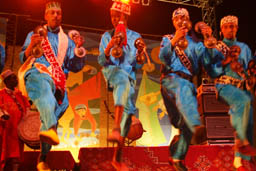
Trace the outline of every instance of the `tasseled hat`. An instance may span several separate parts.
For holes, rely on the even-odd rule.
[[[172,15],[172,19],[173,19],[178,16],[186,16],[189,20],[189,11],[188,13],[187,9],[183,8],[179,8],[175,10]]]
[[[14,73],[14,72],[9,69],[7,70],[2,73],[1,74],[1,79],[3,80],[7,78],[9,76],[16,73]]]
[[[238,18],[235,16],[230,15],[226,16],[222,18],[220,23],[220,27],[223,27],[221,26],[227,23],[233,23],[237,25],[238,27]]]
[[[126,3],[122,1],[115,1],[110,9],[111,10],[113,10],[124,13],[125,14],[130,15],[131,13],[131,4],[130,6],[128,2]]]
[[[56,1],[52,0],[50,2],[49,0],[46,4],[45,10],[45,14],[48,10],[56,9],[54,10],[61,10],[61,3],[60,2],[55,0]]]

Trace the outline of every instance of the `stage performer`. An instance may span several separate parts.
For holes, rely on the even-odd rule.
[[[1,43],[0,46],[0,74],[3,70],[5,62],[5,58],[6,54],[5,53],[5,49]]]
[[[18,80],[14,72],[10,70],[6,70],[0,75],[6,87],[0,90],[0,117],[1,115],[0,122],[0,159],[1,163],[0,168],[4,171],[18,171],[20,163],[22,158],[22,154],[24,149],[24,143],[19,139],[18,134],[17,128],[19,122],[26,112],[30,107],[28,99],[22,95],[22,94],[19,90],[15,88],[18,84]]]
[[[141,55],[145,49],[145,44],[141,38],[140,34],[127,28],[127,23],[128,17],[131,12],[131,8],[130,4],[120,1],[115,1],[112,5],[110,11],[111,19],[114,29],[107,31],[102,35],[100,44],[99,48],[100,52],[98,59],[99,64],[103,67],[102,72],[107,83],[109,88],[113,88],[113,92],[115,111],[115,124],[113,130],[106,140],[113,142],[118,142],[118,147],[115,151],[113,159],[112,164],[117,170],[124,169],[125,165],[121,161],[121,156],[122,148],[124,144],[124,138],[127,136],[131,122],[132,115],[136,113],[136,109],[134,101],[136,80],[136,71],[144,65],[144,60],[141,60]],[[139,37],[141,41],[138,44],[137,49],[135,46],[135,40],[138,40]]]
[[[217,43],[216,47],[221,53],[220,59],[213,59],[220,61],[219,77],[215,80],[216,88],[218,92],[218,97],[226,102],[230,107],[229,113],[231,117],[231,125],[234,127],[236,135],[235,142],[235,156],[233,165],[236,169],[241,171],[246,170],[242,163],[242,159],[249,160],[251,159],[251,156],[256,156],[256,150],[252,147],[253,141],[253,118],[252,95],[248,87],[246,79],[249,77],[247,72],[249,61],[251,61],[253,57],[250,48],[244,43],[237,40],[236,36],[238,29],[238,17],[229,15],[222,18],[220,23],[221,35],[223,36],[223,40]]]
[[[49,167],[46,162],[46,157],[51,148],[50,146],[59,144],[59,139],[57,133],[57,122],[66,110],[69,104],[65,85],[67,74],[68,76],[69,71],[76,72],[80,71],[85,64],[85,53],[79,53],[75,50],[83,44],[83,39],[79,37],[75,38],[73,42],[64,32],[61,26],[62,16],[62,11],[60,2],[56,1],[50,1],[46,3],[45,15],[44,17],[47,23],[39,32],[33,31],[28,34],[20,54],[21,63],[29,61],[32,61],[31,68],[27,70],[24,75],[25,85],[25,89],[29,97],[40,113],[41,127],[39,135],[41,143],[41,151],[37,166],[38,170],[49,170]],[[40,48],[42,48],[42,54],[40,54]]]
[[[169,147],[170,153],[169,162],[175,169],[180,171],[187,170],[184,161],[186,155],[190,144],[199,144],[206,140],[205,134],[206,132],[205,127],[201,124],[196,95],[196,89],[192,81],[192,77],[197,74],[200,68],[198,64],[202,62],[203,66],[212,65],[203,58],[209,59],[213,50],[205,47],[203,43],[194,41],[190,35],[191,23],[188,10],[184,8],[177,8],[172,15],[172,21],[176,30],[175,33],[163,36],[160,47],[159,58],[163,64],[162,66],[161,89],[161,93],[172,125],[179,129],[179,134],[174,137]],[[208,26],[206,26],[201,29],[202,34],[212,35],[212,29]]]

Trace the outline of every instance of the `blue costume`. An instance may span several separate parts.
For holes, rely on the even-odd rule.
[[[133,31],[126,28],[127,40],[127,45],[123,47],[123,55],[119,58],[114,58],[111,54],[108,61],[106,57],[104,51],[111,39],[114,33],[114,30],[108,31],[103,34],[101,40],[99,48],[100,54],[98,58],[98,63],[103,67],[102,72],[109,86],[113,88],[114,106],[124,106],[124,113],[122,118],[121,127],[121,136],[125,137],[129,130],[130,123],[130,119],[129,115],[136,113],[136,108],[134,102],[135,89],[136,81],[136,70],[142,66],[136,63],[136,54],[137,50],[134,45],[135,40],[141,37],[139,33]]]
[[[56,89],[52,77],[49,75],[44,73],[40,73],[34,65],[32,65],[31,69],[28,70],[24,76],[26,88],[29,97],[35,105],[40,113],[40,117],[42,125],[41,126],[41,131],[47,130],[53,126],[58,124],[57,123],[62,115],[66,110],[69,104],[66,90],[61,104],[58,103],[55,96]],[[75,44],[72,40],[68,38],[68,45],[66,53],[62,67],[62,69],[67,76],[69,71],[76,72],[82,69],[85,64],[85,58],[76,57],[74,53]],[[58,46],[59,42],[58,33],[60,31],[60,27],[55,30],[51,30],[48,26],[48,39],[55,54],[56,57],[58,53]],[[26,60],[25,51],[28,46],[29,46],[33,32],[30,32],[28,35],[22,48],[22,52],[20,54],[20,59],[22,63]],[[35,62],[45,65],[47,68],[51,64],[47,61],[44,55],[36,59]],[[47,153],[51,148],[49,144],[44,143],[42,148],[43,152]]]
[[[5,62],[5,58],[6,54],[5,53],[5,49],[0,43],[0,73],[1,73],[4,67]]]
[[[216,87],[218,92],[218,96],[223,100],[229,104],[230,108],[229,113],[231,116],[231,125],[235,128],[238,138],[242,140],[248,139],[251,144],[253,143],[253,115],[252,96],[249,91],[238,88],[234,85],[230,84],[222,84],[217,82]],[[224,38],[223,41],[228,47],[235,45],[239,46],[241,50],[238,60],[239,63],[243,65],[244,71],[246,71],[248,66],[249,61],[252,59],[252,54],[250,48],[244,43],[240,42],[235,39],[233,40],[229,40]],[[229,76],[238,80],[242,80],[244,79],[230,68],[230,64],[227,64],[224,68],[219,63],[218,68],[219,73],[215,75]],[[251,158],[236,152],[235,156],[240,156],[245,159],[248,160]],[[214,60],[218,60],[221,64],[221,62],[225,57],[221,52],[221,56],[219,56],[219,59],[215,58]]]
[[[209,56],[211,52],[206,49],[202,42],[196,43],[191,37],[187,35],[186,38],[188,41],[188,47],[184,51],[192,65],[192,74],[182,63],[179,57],[171,44],[170,34],[163,37],[161,44],[159,56],[160,59],[163,64],[162,72],[161,87],[161,91],[162,95],[170,120],[171,124],[180,129],[179,140],[175,144],[171,143],[170,148],[170,153],[172,158],[175,159],[183,160],[188,150],[189,145],[194,131],[194,127],[201,125],[196,95],[197,94],[196,89],[192,81],[192,76],[199,72],[199,63],[200,61],[204,62],[203,57]],[[207,63],[206,59],[206,63],[210,65],[210,63]],[[202,64],[206,65],[205,63]]]

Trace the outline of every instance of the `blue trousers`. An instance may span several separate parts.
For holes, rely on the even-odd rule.
[[[108,80],[107,80],[110,86],[113,87],[113,91],[114,105],[117,106],[123,106],[124,110],[120,126],[121,126],[121,136],[125,137],[128,134],[131,122],[131,114],[134,114],[136,111],[135,102],[134,104],[135,92],[135,81],[134,81],[126,74],[121,70],[123,69],[116,69],[111,75]]]
[[[173,74],[164,77],[161,82],[161,92],[164,102],[166,108],[170,119],[171,124],[180,130],[180,133],[178,141],[175,144],[171,143],[170,148],[170,153],[173,159],[184,159],[187,152],[194,130],[194,126],[201,124],[200,120],[200,116],[198,110],[198,106],[196,96],[196,90],[194,86],[191,82],[180,77],[175,74]]]
[[[55,86],[52,79],[49,75],[40,73],[39,72],[34,70],[34,71],[26,75],[25,79],[26,85],[26,89],[28,93],[29,98],[30,98],[37,108],[40,114],[41,126],[40,130],[42,131],[47,130],[53,126],[57,126],[57,123],[60,118],[66,110],[69,104],[68,101],[66,91],[62,104],[60,105],[58,104],[54,95],[55,91]],[[41,146],[41,150],[42,154],[46,154],[50,151],[51,147],[49,144],[43,143]]]
[[[250,93],[244,90],[242,90],[232,85],[227,85],[217,84],[216,87],[218,91],[218,96],[227,103],[230,107],[229,113],[231,117],[231,124],[234,128],[237,134],[237,137],[242,140],[247,139],[248,139],[251,144],[253,144],[253,114],[252,97]],[[245,156],[239,153],[235,153],[236,156],[240,156],[245,159],[250,160],[250,156]]]

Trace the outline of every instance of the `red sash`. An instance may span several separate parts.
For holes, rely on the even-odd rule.
[[[56,88],[57,89],[61,90],[63,96],[64,95],[65,89],[65,87],[66,77],[59,63],[58,62],[56,57],[51,47],[49,40],[46,38],[44,38],[42,42],[42,48],[44,52],[44,55],[49,63],[50,63],[52,71],[52,75],[51,75],[54,81]]]

